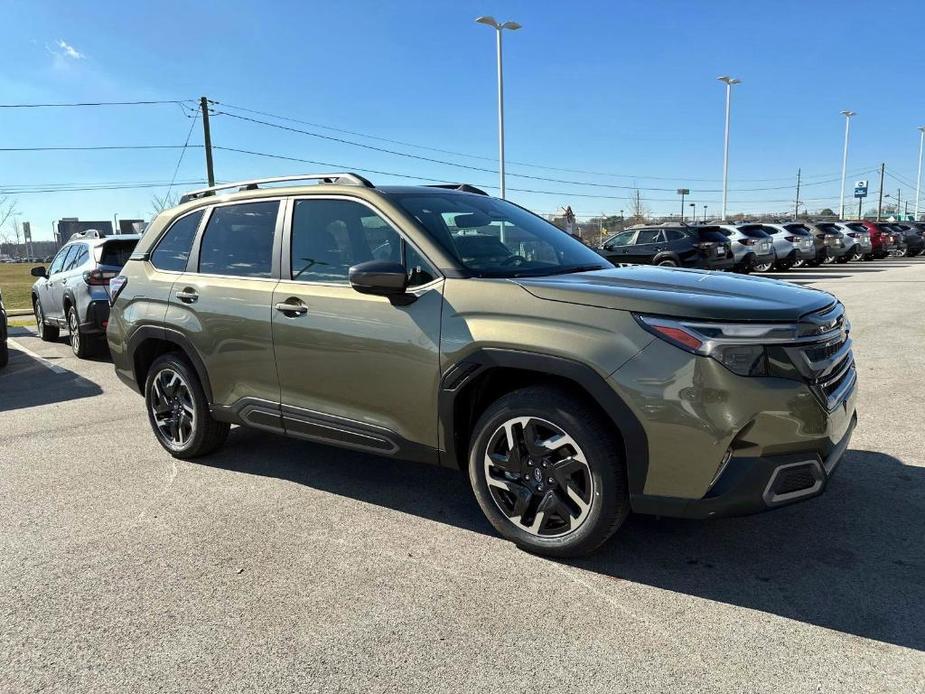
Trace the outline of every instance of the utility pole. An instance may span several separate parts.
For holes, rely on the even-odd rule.
[[[885,163],[882,163],[880,170],[880,184],[878,205],[877,214],[877,221],[880,222],[882,215],[883,189],[884,176],[885,168]]]
[[[925,126],[917,128],[920,132],[920,143],[917,175],[916,188],[916,196],[914,208],[914,217],[915,221],[919,221],[919,207],[921,184],[923,149],[925,146]]]
[[[204,95],[200,100],[200,105],[203,125],[204,145],[206,160],[207,174],[208,184],[210,187],[215,185],[215,180],[213,166],[212,149],[210,128],[208,99]]]
[[[897,188],[897,195],[896,202],[897,200],[896,209],[896,216],[900,218],[901,200],[901,188]]]
[[[797,220],[798,216],[801,181],[801,168],[798,169],[796,188],[795,208],[794,219]]]

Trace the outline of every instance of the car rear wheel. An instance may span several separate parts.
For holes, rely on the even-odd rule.
[[[848,262],[851,258],[851,256],[845,255],[838,257],[835,262],[838,264],[844,264]]]
[[[823,260],[822,262],[825,264],[831,264],[835,262],[835,258],[833,256],[827,255],[826,255]]]
[[[800,268],[806,266],[806,261],[802,259],[796,259],[793,263],[791,267],[794,268]]]
[[[79,319],[76,307],[70,306],[67,312],[67,321],[70,344],[73,353],[79,358],[84,359],[92,356],[95,352],[96,343],[94,342],[93,338],[83,333],[80,329]]]
[[[476,425],[470,446],[469,476],[477,501],[488,519],[500,534],[527,551],[555,557],[579,556],[594,551],[614,533],[629,513],[625,466],[619,441],[613,434],[613,424],[580,399],[558,388],[535,386],[508,393],[486,409]]]
[[[754,270],[761,273],[768,272],[773,268],[774,264],[773,262],[769,262],[765,263],[755,263]]]
[[[221,447],[227,437],[230,428],[229,424],[216,421],[211,415],[208,402],[201,384],[193,368],[182,355],[172,352],[156,358],[148,373],[145,385],[145,400],[150,424],[157,440],[168,453],[177,458],[189,459],[208,454]]]
[[[678,265],[674,260],[668,259],[664,259],[655,264],[659,266],[672,267],[677,267]]]
[[[43,309],[39,300],[35,300],[34,305],[34,311],[37,333],[42,341],[55,341],[59,336],[59,328],[55,326],[50,326],[46,324]]]
[[[8,345],[5,339],[0,342],[0,368],[4,367],[8,364],[9,356]]]

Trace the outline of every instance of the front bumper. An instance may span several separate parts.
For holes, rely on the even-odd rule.
[[[748,515],[782,507],[821,495],[847,449],[857,422],[857,414],[853,411],[847,431],[828,452],[731,459],[707,495],[697,500],[679,498],[639,495],[631,500],[632,509],[637,513],[696,519]]]
[[[849,441],[856,422],[857,379],[852,356],[813,355],[814,363],[822,365],[827,358],[840,360],[828,381],[820,379],[811,382],[797,378],[736,376],[711,357],[694,356],[657,339],[610,376],[610,383],[646,430],[648,455],[644,484],[630,486],[631,509],[639,513],[695,518],[756,513],[820,494]]]

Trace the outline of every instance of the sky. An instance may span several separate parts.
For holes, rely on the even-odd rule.
[[[333,170],[358,170],[376,183],[467,182],[497,193],[497,112],[495,31],[473,20],[483,13],[522,24],[522,30],[504,33],[507,197],[542,214],[570,205],[580,215],[628,213],[634,187],[654,213],[679,211],[678,187],[691,189],[688,201],[717,213],[720,206],[725,88],[715,77],[728,74],[743,80],[733,91],[729,165],[729,212],[792,210],[797,169],[803,169],[802,199],[809,210],[838,207],[845,109],[853,110],[847,184],[866,178],[875,202],[881,161],[887,164],[886,192],[913,199],[919,148],[919,126],[925,125],[925,53],[921,46],[925,2],[910,0],[881,5],[845,0],[756,2],[752,0],[470,1],[208,2],[163,0],[144,3],[0,0],[6,30],[0,76],[0,104],[120,101],[180,101],[184,103],[70,108],[0,108],[0,198],[15,199],[19,222],[31,221],[34,239],[50,239],[54,219],[151,218],[152,196],[198,188],[206,176],[200,119],[191,117],[200,95],[217,102],[212,110],[215,174],[219,181]],[[123,146],[166,145],[171,149],[12,151],[18,148]],[[244,117],[302,130],[313,135],[247,121]]]

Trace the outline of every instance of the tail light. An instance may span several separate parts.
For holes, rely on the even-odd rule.
[[[110,296],[110,305],[113,305],[121,292],[127,285],[129,279],[122,275],[114,276],[109,282]]]
[[[86,284],[92,286],[107,286],[113,277],[113,273],[105,273],[98,269],[83,272],[83,278]]]
[[[747,238],[743,239],[739,239],[739,243],[746,246],[752,246],[757,244],[757,240],[752,238]]]
[[[796,243],[799,239],[799,237],[795,236],[787,236],[786,235],[785,240],[792,243]]]

